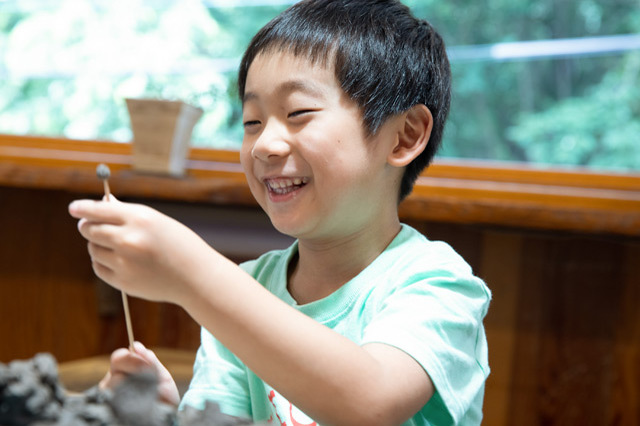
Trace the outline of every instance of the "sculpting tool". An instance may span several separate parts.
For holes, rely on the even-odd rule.
[[[110,176],[110,171],[109,167],[105,164],[100,163],[97,167],[96,172],[98,178],[103,181],[105,196],[105,200],[106,202],[110,201],[111,194],[109,185],[108,180]],[[132,352],[134,349],[133,345],[134,341],[133,332],[130,315],[127,296],[125,292],[121,291],[123,305],[128,336],[129,342],[129,347]]]

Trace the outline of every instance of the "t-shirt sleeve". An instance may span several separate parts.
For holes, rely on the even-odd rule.
[[[441,417],[439,424],[459,424],[460,420],[469,416],[470,407],[482,397],[485,380],[489,373],[486,340],[482,323],[491,297],[488,289],[481,280],[469,274],[459,275],[447,270],[429,272],[429,276],[411,277],[399,288],[386,297],[369,323],[363,331],[363,344],[375,342],[388,344],[404,351],[414,358],[428,373],[434,385],[436,393],[420,412],[427,418]]]
[[[251,408],[246,368],[234,354],[227,349],[210,334],[206,329],[202,328],[201,333],[201,344],[198,350],[194,366],[194,373],[191,383],[180,404],[181,410],[186,404],[199,409],[204,409],[206,401],[212,401],[218,403],[222,412],[231,416],[251,418]]]

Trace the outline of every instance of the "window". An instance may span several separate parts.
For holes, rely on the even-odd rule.
[[[235,94],[236,69],[242,52],[255,32],[291,2],[273,1],[227,1],[167,0],[163,1],[141,0],[64,0],[58,1],[38,0],[0,1],[0,44],[3,58],[0,73],[4,81],[0,86],[0,133],[50,135],[81,139],[105,139],[125,142],[132,138],[124,99],[128,97],[154,97],[183,100],[203,108],[205,112],[194,131],[193,140],[194,145],[222,148],[236,148],[241,140],[241,113]]]
[[[640,7],[633,1],[600,2],[589,0],[530,0],[474,2],[447,2],[446,6],[433,1],[416,1],[413,9],[422,16],[432,16],[431,21],[442,33],[448,44],[454,77],[454,98],[441,156],[529,162],[539,165],[585,166],[592,168],[614,170],[640,170]]]
[[[490,0],[486,2],[461,1],[405,0],[417,15],[428,19],[442,34],[449,48],[454,78],[452,110],[440,156],[588,167],[610,170],[640,170],[640,8],[635,0],[600,2],[593,0]],[[79,139],[105,139],[125,142],[131,140],[125,97],[158,97],[183,100],[202,107],[206,111],[193,132],[194,146],[238,149],[242,135],[240,107],[235,91],[236,68],[243,50],[256,30],[294,1],[281,0],[127,0],[5,0],[0,2],[0,133],[60,136]]]

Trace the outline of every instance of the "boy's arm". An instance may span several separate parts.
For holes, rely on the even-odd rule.
[[[204,279],[196,279],[189,297],[182,300],[182,305],[193,317],[242,360],[253,371],[309,416],[324,424],[400,424],[417,412],[434,393],[429,376],[415,360],[401,350],[382,344],[369,344],[362,347],[286,305],[266,290],[250,276],[226,259],[219,256],[210,270],[202,269],[203,274],[213,273],[212,282],[229,284],[216,286],[215,291]]]
[[[82,220],[78,224],[80,232],[88,241],[95,273],[110,284],[135,296],[178,304],[233,352],[253,371],[295,405],[322,424],[400,424],[417,412],[435,392],[428,375],[416,361],[401,350],[381,344],[370,344],[362,347],[286,305],[233,263],[212,249],[188,228],[148,207],[118,202],[73,202],[69,208],[71,215]]]

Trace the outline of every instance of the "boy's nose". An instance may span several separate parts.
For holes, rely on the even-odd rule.
[[[251,151],[251,157],[264,161],[280,157],[284,157],[290,153],[290,146],[285,137],[285,133],[281,127],[275,124],[273,125],[267,125],[256,140]]]

